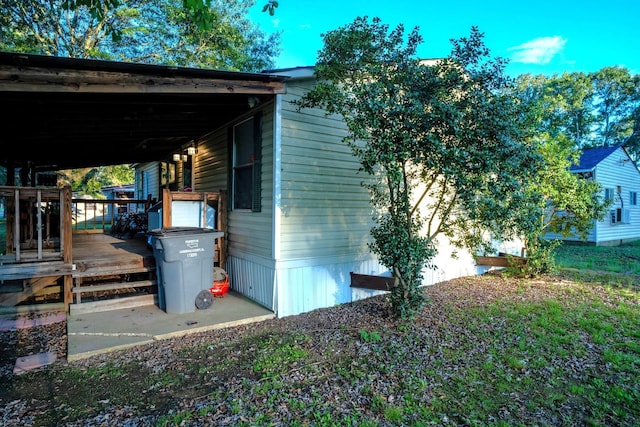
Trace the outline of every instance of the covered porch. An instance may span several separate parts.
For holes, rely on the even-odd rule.
[[[147,221],[131,233],[115,232],[113,215],[108,221],[105,215],[94,215],[79,228],[77,212],[87,212],[87,206],[105,205],[96,210],[105,212],[117,210],[113,200],[71,199],[70,188],[55,189],[0,186],[0,196],[4,197],[7,211],[6,242],[0,261],[0,311],[11,312],[12,307],[51,302],[63,302],[65,312],[83,312],[102,311],[152,303],[157,290],[156,265],[152,250],[147,241]],[[225,234],[215,240],[213,263],[222,266],[226,265],[226,193],[173,192],[165,189],[162,199],[162,222],[167,228],[173,225],[172,208],[183,202],[200,208],[192,210],[194,216],[202,216],[199,223],[206,224],[207,207],[214,206],[217,213],[214,222],[215,228]],[[142,204],[142,209],[130,200],[119,201],[120,205],[135,206],[136,215],[143,216],[147,214],[149,204]],[[125,212],[122,217],[126,218],[129,213]]]

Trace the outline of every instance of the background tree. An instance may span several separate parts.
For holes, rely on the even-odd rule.
[[[597,123],[596,135],[599,140],[595,142],[597,146],[610,146],[617,145],[623,142],[631,135],[634,124],[633,112],[640,107],[640,76],[632,77],[627,69],[615,66],[616,67],[606,67],[590,75],[594,88],[594,107]]]
[[[520,275],[533,276],[551,272],[555,269],[552,250],[560,244],[560,240],[546,237],[551,233],[556,236],[567,237],[574,235],[585,238],[593,224],[593,220],[601,220],[607,212],[608,204],[601,196],[601,184],[591,179],[586,179],[570,171],[570,167],[578,163],[581,150],[576,149],[572,141],[561,134],[552,137],[542,131],[533,137],[533,142],[544,161],[544,166],[538,169],[533,180],[524,184],[525,197],[530,198],[530,202],[520,204],[527,207],[525,211],[514,209],[514,215],[522,215],[522,219],[518,219],[518,226],[521,230],[519,234],[523,236],[527,250],[527,263],[513,266]],[[530,221],[532,212],[535,216],[535,221]]]
[[[640,105],[638,105],[633,113],[633,121],[634,123],[631,136],[630,136],[625,145],[626,148],[637,165],[640,160]]]
[[[559,238],[577,234],[584,239],[594,220],[602,220],[609,204],[602,197],[600,184],[592,179],[571,172],[570,168],[579,162],[582,147],[592,143],[602,120],[596,112],[597,97],[593,76],[580,73],[566,73],[561,76],[552,77],[523,75],[518,77],[514,94],[522,103],[527,115],[528,127],[532,130],[529,145],[534,146],[544,161],[544,167],[539,168],[534,179],[524,183],[525,196],[531,202],[522,204],[527,210],[513,209],[514,214],[523,216],[518,221],[521,234],[525,239],[528,256],[527,264],[520,267],[520,273],[527,275],[536,275],[553,271],[553,250],[560,242],[547,236],[551,233]],[[530,221],[532,212],[536,220]]]
[[[504,89],[512,83],[504,74],[505,60],[490,58],[481,33],[474,26],[469,37],[452,41],[453,48],[450,56],[427,66],[416,57],[416,48],[422,40],[416,27],[405,39],[402,24],[391,31],[376,18],[371,22],[365,17],[324,35],[324,42],[315,71],[318,81],[314,89],[299,101],[299,108],[322,106],[329,114],[340,113],[349,129],[345,139],[360,162],[363,170],[373,178],[367,182],[376,212],[370,247],[382,264],[391,270],[395,279],[391,294],[392,310],[397,317],[412,317],[424,302],[420,288],[423,269],[430,265],[436,251],[438,236],[445,235],[456,245],[476,250],[487,243],[483,238],[482,230],[490,230],[506,239],[516,231],[509,210],[522,200],[521,183],[533,176],[540,157],[529,147],[521,144],[525,114],[519,110],[518,102]]]
[[[103,166],[99,167],[58,171],[58,182],[63,185],[68,185],[80,195],[88,195],[94,198],[105,198],[101,191],[102,187],[109,186],[113,186],[130,184],[134,182],[134,171],[128,164],[122,165]]]
[[[99,19],[105,10],[116,9],[122,5],[123,0],[65,0],[62,5],[66,9],[75,9],[83,6],[87,8],[92,16]],[[193,23],[199,27],[204,28],[211,26],[211,17],[209,14],[209,10],[212,0],[182,0],[182,5],[185,10],[194,16]],[[262,12],[268,12],[272,17],[280,3],[276,0],[267,0],[263,7]],[[117,30],[113,32],[117,33]]]
[[[256,71],[272,67],[279,48],[280,34],[276,33],[268,36],[247,18],[249,8],[254,4],[253,0],[224,0],[202,3],[202,8],[186,7],[192,3],[181,0],[162,0],[151,2],[144,0],[121,1],[117,0],[25,0],[18,2],[11,0],[0,0],[0,50],[79,58],[100,59],[243,71]],[[206,13],[207,25],[197,25],[199,13]]]
[[[640,107],[640,75],[632,76],[627,69],[620,67],[606,67],[594,73],[584,73],[578,72],[549,76],[534,76],[527,74],[519,76],[517,80],[521,99],[527,102],[535,101],[539,116],[537,131],[548,134],[552,138],[562,135],[572,141],[575,147],[579,149],[617,145],[629,141],[625,147],[635,161],[640,158],[640,146],[637,139],[628,140],[639,125],[636,113]]]

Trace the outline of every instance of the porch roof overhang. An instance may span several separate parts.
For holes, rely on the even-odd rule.
[[[3,104],[2,125],[2,149],[0,153],[0,167],[25,167],[38,172],[163,160],[182,147],[197,138],[220,127],[247,112],[257,103],[268,102],[278,94],[284,93],[286,76],[263,73],[249,73],[55,57],[15,53],[0,52],[0,98]]]

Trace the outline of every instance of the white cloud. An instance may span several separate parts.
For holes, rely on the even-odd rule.
[[[509,50],[515,51],[511,58],[513,62],[533,64],[548,64],[554,56],[562,50],[567,41],[568,40],[558,36],[551,37],[541,37],[527,42],[520,45],[509,48]]]

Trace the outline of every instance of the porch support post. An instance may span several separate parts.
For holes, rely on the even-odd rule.
[[[172,197],[171,192],[168,188],[164,188],[162,194],[162,227],[168,227],[172,226]]]
[[[61,245],[61,250],[63,254],[63,262],[67,265],[73,264],[72,245],[72,194],[71,187],[67,186],[61,190],[61,207],[62,219],[61,236],[62,240]],[[66,312],[68,312],[73,296],[72,294],[73,280],[72,274],[65,274],[63,281],[64,307]]]

